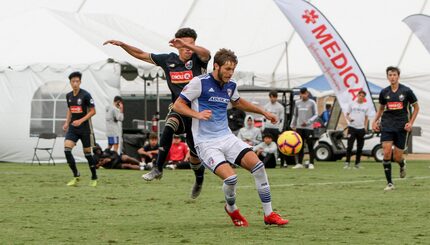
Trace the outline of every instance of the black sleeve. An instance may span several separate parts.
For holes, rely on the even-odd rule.
[[[69,94],[66,94],[66,99],[67,107],[70,108],[69,99]]]
[[[151,58],[157,66],[159,66],[165,70],[167,69],[166,65],[166,61],[169,55],[167,54],[155,54],[151,53],[150,56]]]
[[[379,95],[379,103],[382,105],[386,105],[386,101],[384,95],[384,91],[386,90],[382,90]]]
[[[409,89],[407,95],[407,101],[411,104],[413,104],[417,102],[417,99],[414,93],[411,89]]]
[[[85,96],[85,100],[84,101],[85,105],[89,108],[91,108],[95,107],[93,99],[89,93],[88,92]]]

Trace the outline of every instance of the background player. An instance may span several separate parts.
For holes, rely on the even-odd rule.
[[[171,92],[172,103],[175,101],[184,87],[193,77],[206,73],[207,64],[210,59],[210,52],[205,48],[195,45],[197,34],[193,29],[187,28],[182,28],[177,31],[174,38],[169,42],[170,46],[177,48],[179,55],[174,53],[166,54],[154,54],[145,52],[137,48],[116,40],[109,40],[103,44],[111,44],[119,46],[134,57],[149,63],[159,66],[164,70],[168,86]],[[190,158],[191,168],[195,171],[196,181],[192,190],[191,197],[195,198],[200,194],[203,182],[204,174],[204,168],[200,163],[195,150],[191,130],[191,119],[183,116],[171,110],[167,117],[165,127],[160,140],[160,146],[155,168],[148,173],[143,175],[142,178],[148,181],[161,178],[164,165],[171,146],[173,135],[186,133],[187,143],[190,149]]]
[[[264,165],[252,150],[249,145],[236,137],[228,127],[227,107],[230,102],[236,107],[242,110],[263,115],[274,124],[277,118],[271,113],[266,111],[239,97],[236,83],[230,80],[237,64],[237,57],[231,50],[221,49],[216,54],[214,58],[214,71],[210,74],[196,77],[186,86],[173,106],[175,111],[193,118],[192,131],[199,156],[206,167],[210,169],[224,181],[223,188],[226,201],[225,210],[236,226],[248,226],[248,222],[240,213],[235,203],[237,176],[229,163],[234,163],[241,166],[251,172],[255,180],[256,185],[264,211],[264,223],[269,224],[284,225],[289,223],[272,210],[270,188]]]
[[[391,85],[382,90],[379,95],[379,100],[380,106],[372,124],[373,131],[381,131],[381,140],[384,152],[383,166],[387,182],[387,186],[383,189],[389,191],[394,189],[391,172],[391,160],[393,152],[392,148],[394,144],[394,151],[393,160],[399,164],[400,168],[400,178],[404,178],[406,175],[406,162],[403,157],[403,154],[406,143],[407,133],[411,131],[419,110],[419,106],[415,95],[411,89],[399,83],[400,69],[396,67],[390,66],[386,68],[387,78]],[[413,107],[413,112],[411,117],[409,119],[409,111],[411,104]],[[377,123],[381,117],[380,125]]]
[[[68,163],[73,173],[74,178],[66,184],[69,186],[76,186],[79,181],[79,177],[80,175],[77,169],[75,160],[72,154],[72,150],[75,146],[77,141],[80,140],[83,146],[84,155],[88,162],[92,176],[91,179],[90,186],[96,187],[97,183],[96,163],[91,153],[92,148],[95,144],[95,140],[91,121],[91,117],[95,115],[96,113],[93,100],[90,94],[86,91],[80,88],[82,74],[79,72],[74,72],[69,75],[70,84],[73,90],[66,95],[66,99],[68,107],[66,119],[62,130],[67,131],[64,144],[65,150],[65,155]]]
[[[120,137],[122,134],[122,128],[121,124],[124,118],[123,107],[123,99],[119,96],[115,96],[113,101],[113,105],[109,105],[106,109],[106,133],[108,140],[108,147],[106,148],[111,149],[113,146],[113,151],[118,152]]]

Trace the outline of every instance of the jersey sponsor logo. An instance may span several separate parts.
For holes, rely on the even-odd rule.
[[[71,106],[70,109],[71,113],[82,113],[83,111],[82,106]]]
[[[211,88],[207,91],[210,92],[215,92],[213,88]]]
[[[388,102],[387,105],[388,110],[398,110],[403,109],[403,103],[401,102]]]
[[[230,101],[231,100],[227,98],[217,97],[213,97],[215,96],[211,97],[210,97],[208,101],[212,102],[216,102],[228,104]]]
[[[169,72],[171,78],[171,82],[175,84],[176,83],[187,83],[193,78],[193,74],[192,71],[184,71],[180,72]]]
[[[77,104],[80,105],[82,104],[82,100],[80,98],[77,100]]]
[[[402,101],[404,101],[405,97],[403,94],[400,94],[399,96],[399,100]]]
[[[193,61],[191,60],[190,60],[185,63],[185,67],[189,70],[192,69],[193,65]]]

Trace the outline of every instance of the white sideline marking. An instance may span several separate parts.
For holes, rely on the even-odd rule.
[[[281,187],[302,186],[320,186],[325,185],[346,184],[366,183],[379,182],[384,182],[386,181],[383,177],[383,176],[379,179],[368,180],[354,181],[348,181],[330,182],[310,183],[306,183],[300,184],[302,183],[292,184],[278,184],[274,185],[270,184],[270,187]],[[404,179],[398,178],[393,178],[393,180],[398,181],[411,180],[430,179],[430,176],[417,176],[419,177],[415,177],[403,178]],[[254,188],[256,187],[252,185],[246,186],[242,186],[238,185],[237,188]]]

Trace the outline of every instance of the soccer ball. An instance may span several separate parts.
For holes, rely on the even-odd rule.
[[[277,142],[279,150],[283,154],[288,156],[292,156],[296,154],[301,150],[302,146],[303,145],[301,136],[297,133],[293,131],[286,131],[279,135]]]

